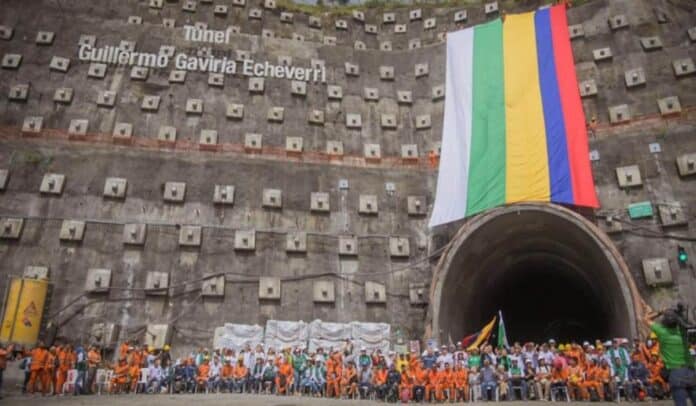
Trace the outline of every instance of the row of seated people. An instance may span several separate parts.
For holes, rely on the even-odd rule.
[[[312,352],[300,347],[277,352],[260,344],[254,349],[247,345],[237,353],[231,349],[208,350],[201,348],[175,360],[168,345],[161,350],[124,342],[115,355],[119,361],[112,364],[102,359],[100,349],[93,347],[86,351],[80,346],[61,345],[48,348],[41,343],[31,351],[18,351],[25,368],[27,392],[32,393],[40,386],[44,394],[70,392],[75,394],[141,392],[149,393],[226,392],[244,392],[305,395],[339,398],[373,398],[385,400],[460,400],[497,399],[543,400],[561,398],[573,400],[616,399],[620,396],[634,400],[664,398],[670,389],[660,374],[662,367],[659,345],[652,339],[634,341],[633,346],[626,340],[577,344],[536,343],[515,344],[509,349],[483,345],[479,348],[467,348],[462,344],[427,349],[422,353],[383,353],[377,348],[370,355],[365,348],[355,351],[349,339],[341,348],[334,348],[326,352],[320,348]]]
[[[341,352],[335,351],[327,360],[320,356],[310,357],[302,374],[297,374],[289,358],[257,359],[253,369],[248,369],[240,358],[234,366],[232,360],[214,356],[212,362],[205,357],[198,367],[191,357],[167,370],[162,369],[158,359],[150,368],[140,368],[123,360],[114,368],[111,380],[111,392],[186,393],[235,392],[307,395],[325,397],[424,401],[515,400],[549,399],[580,400],[612,400],[621,397],[636,400],[663,398],[668,390],[665,381],[652,375],[635,352],[629,365],[624,365],[618,356],[611,365],[606,359],[594,359],[579,361],[578,357],[568,357],[548,364],[542,357],[535,368],[532,360],[521,361],[514,358],[509,362],[502,356],[497,366],[492,365],[490,359],[484,358],[481,367],[454,362],[454,368],[447,362],[437,362],[428,370],[416,356],[409,360],[408,367],[399,367],[398,363],[355,366],[353,359],[344,364]],[[473,350],[471,359],[479,356]]]

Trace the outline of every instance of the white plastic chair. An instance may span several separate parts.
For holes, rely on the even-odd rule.
[[[71,393],[75,392],[74,391],[77,379],[77,371],[76,369],[72,369],[67,372],[67,377],[65,382],[64,383],[62,388],[60,389],[62,394],[64,394],[69,391]]]
[[[487,398],[487,392],[484,388],[482,384],[479,384],[480,392],[480,400],[482,401]],[[500,386],[496,385],[494,392],[493,390],[494,401],[498,403],[500,396]],[[473,396],[470,397],[470,401],[471,403],[471,399]]]
[[[138,382],[136,386],[135,393],[137,394],[141,386],[142,386],[142,393],[147,392],[148,380],[148,373],[149,373],[148,369],[142,368],[141,368]]]
[[[106,389],[107,394],[108,393],[111,380],[113,376],[113,371],[105,369],[98,369],[96,373],[95,380],[95,384],[97,391],[97,395],[101,395],[103,390]]]
[[[472,403],[481,401],[482,396],[482,392],[480,384],[470,384],[469,387],[469,403]],[[478,397],[476,396],[478,393]],[[478,389],[478,391],[475,390]]]
[[[617,381],[616,386],[616,397],[617,403],[621,403],[621,394],[623,390],[624,396],[628,400],[628,392],[626,388],[625,382],[621,381]]]

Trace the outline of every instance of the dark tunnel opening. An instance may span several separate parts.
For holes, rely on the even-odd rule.
[[[538,211],[532,204],[532,209],[508,207],[499,214],[468,228],[460,237],[457,247],[445,258],[442,279],[436,291],[437,321],[434,325],[441,340],[458,340],[481,329],[500,309],[503,314],[509,341],[540,341],[553,338],[561,342],[576,340],[590,340],[620,336],[631,337],[634,323],[631,294],[613,257],[581,220],[557,213],[550,206]]]
[[[538,258],[519,263],[515,267],[504,272],[492,280],[480,299],[482,314],[494,314],[501,309],[505,321],[508,339],[512,341],[526,341],[531,340],[537,342],[551,338],[564,342],[574,340],[590,340],[607,337],[609,333],[609,323],[607,311],[603,307],[602,298],[595,295],[589,283],[574,271],[567,269],[564,264],[556,264],[548,258]]]

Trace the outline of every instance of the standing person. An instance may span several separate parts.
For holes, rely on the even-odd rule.
[[[59,347],[57,353],[57,358],[58,362],[56,378],[56,383],[54,389],[54,394],[63,394],[63,387],[66,380],[67,376],[69,370],[74,368],[75,362],[75,355],[70,344],[66,345],[62,347]]]
[[[57,363],[56,348],[54,347],[50,347],[46,360],[44,368],[44,378],[47,387],[54,387],[56,372]],[[53,393],[49,388],[49,394]],[[55,391],[55,388],[52,389]]]
[[[452,354],[448,352],[448,350],[447,346],[443,345],[442,344],[440,351],[440,355],[436,358],[436,363],[439,364],[439,368],[440,370],[444,370],[446,364],[450,365],[450,366],[454,364],[454,359]]]
[[[6,370],[8,352],[11,353],[11,347],[9,350],[6,348],[1,344],[0,345],[0,399],[2,399],[2,393],[3,375],[5,368]]]
[[[306,350],[296,347],[294,351],[294,355],[292,359],[293,372],[294,376],[293,383],[294,381],[294,389],[295,393],[301,393],[301,382],[303,379],[305,371],[308,367],[308,363]]]
[[[19,368],[24,371],[24,378],[22,388],[22,394],[27,393],[28,383],[30,379],[31,375],[31,354],[23,352],[22,355],[22,360],[20,361]]]
[[[164,371],[168,370],[171,366],[172,358],[171,360],[170,346],[167,344],[165,344],[161,353],[159,357],[161,366]]]
[[[75,394],[85,394],[87,369],[87,355],[85,352],[83,347],[77,346],[75,353],[75,367],[77,371],[77,378],[75,388],[74,387]]]
[[[479,369],[481,366],[482,361],[479,352],[478,348],[473,348],[469,356],[467,361],[467,365],[469,369],[475,368]]]
[[[48,351],[42,341],[39,341],[36,347],[31,352],[31,365],[30,369],[31,373],[28,385],[28,392],[33,394],[36,389],[37,383],[41,382],[42,391],[44,394],[48,394],[50,376],[46,377],[46,363],[48,359]]]
[[[674,309],[669,309],[653,314],[646,315],[645,321],[649,324],[651,331],[655,333],[660,349],[660,354],[666,369],[665,374],[668,378],[668,382],[671,389],[672,397],[676,406],[686,406],[690,398],[692,405],[696,406],[696,377],[694,357],[690,354],[683,329],[685,321],[680,316],[681,305]],[[659,322],[654,321],[659,315],[663,316]]]
[[[434,354],[432,348],[428,347],[424,353],[421,358],[421,360],[423,364],[423,368],[427,370],[430,370],[437,360],[437,358]]]
[[[88,394],[93,394],[93,386],[98,366],[101,362],[101,356],[98,347],[94,346],[90,348],[90,349],[87,355],[87,376],[86,387],[85,389]]]

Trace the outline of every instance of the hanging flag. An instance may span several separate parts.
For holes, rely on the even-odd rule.
[[[499,19],[488,23],[451,33],[447,35],[446,91],[441,154],[435,203],[429,226],[433,227],[460,219],[500,205],[528,201],[551,202],[598,208],[589,158],[586,124],[578,87],[564,6],[560,5],[534,12],[507,16],[504,23]]]
[[[483,327],[479,332],[475,334],[473,339],[468,340],[470,336],[465,337],[462,341],[462,347],[468,350],[472,349],[477,348],[482,344],[487,341],[495,325],[496,319],[495,315],[492,320]],[[465,346],[464,341],[471,341],[470,345]]]
[[[498,321],[497,344],[498,348],[504,348],[508,349],[509,345],[506,333],[505,325],[504,324],[502,312],[499,310],[498,316],[499,323]]]

